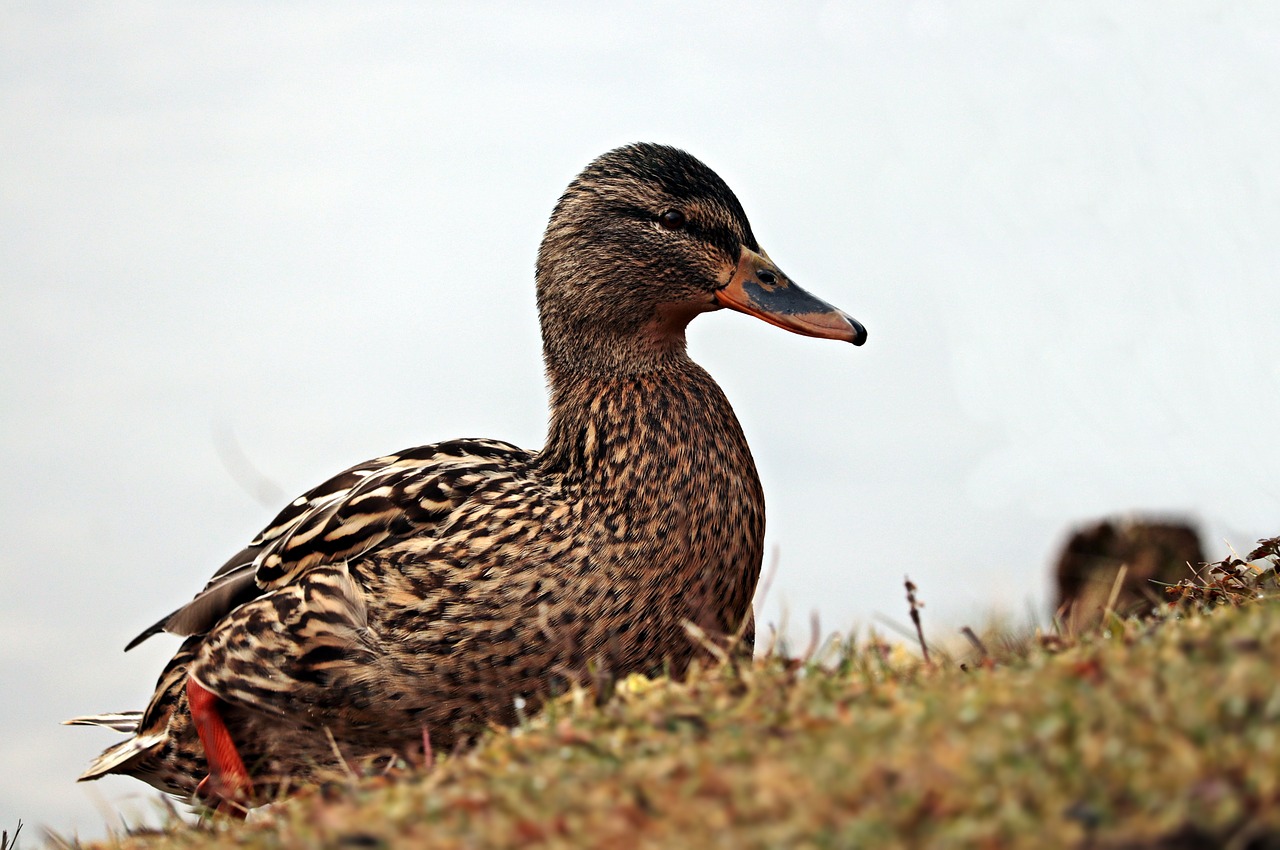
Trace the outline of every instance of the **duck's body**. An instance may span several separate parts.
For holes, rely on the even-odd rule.
[[[805,333],[860,342],[865,332],[813,298],[788,312],[765,302],[792,285],[759,255],[736,199],[710,170],[684,153],[656,146],[631,146],[601,157],[570,186],[553,216],[539,259],[539,293],[552,413],[546,448],[537,453],[489,440],[460,440],[413,449],[353,467],[292,503],[189,604],[141,636],[163,629],[189,636],[165,672],[145,713],[95,719],[134,736],[103,753],[83,778],[123,772],[185,797],[209,774],[201,794],[216,803],[269,798],[281,780],[299,781],[337,760],[414,754],[425,732],[434,746],[451,747],[490,723],[511,723],[520,699],[529,711],[560,682],[597,670],[612,674],[681,672],[700,647],[697,637],[752,640],[751,603],[761,564],[765,503],[754,464],[737,419],[719,386],[684,353],[684,326],[696,313],[729,305]]]

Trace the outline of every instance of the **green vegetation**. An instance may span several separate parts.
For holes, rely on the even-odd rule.
[[[875,639],[833,641],[799,661],[776,654],[747,666],[729,661],[695,670],[684,683],[628,679],[603,696],[584,688],[568,694],[515,730],[495,731],[472,751],[441,760],[428,774],[336,780],[241,823],[221,819],[118,840],[121,847],[161,850],[230,846],[231,841],[253,848],[432,846],[651,847],[1267,847],[1280,844],[1280,627],[1275,566],[1280,559],[1280,539],[1265,542],[1248,558],[1223,562],[1168,590],[1172,603],[1164,616],[1147,620],[1111,618],[1094,634],[976,635],[956,652],[934,646],[929,665],[912,649]]]

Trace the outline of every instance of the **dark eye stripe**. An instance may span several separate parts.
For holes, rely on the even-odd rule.
[[[736,262],[742,243],[732,229],[723,225],[704,226],[695,219],[686,217],[682,231],[717,248],[728,260]],[[652,210],[639,206],[619,204],[611,211],[618,216],[646,222],[655,222],[655,215]],[[756,250],[753,240],[748,233],[747,247]]]

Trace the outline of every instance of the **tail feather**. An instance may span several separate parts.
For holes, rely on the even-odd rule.
[[[108,713],[76,717],[63,721],[63,725],[76,726],[88,726],[105,727],[124,734],[133,734],[137,731],[143,712],[139,711],[123,711],[125,712]]]
[[[140,710],[77,717],[64,721],[62,725],[92,726],[108,728],[132,736],[108,748],[91,762],[87,770],[79,777],[78,781],[94,780],[109,773],[120,772],[120,768],[146,753],[165,738],[162,731],[138,735],[138,727],[143,715]]]
[[[156,736],[151,740],[134,737],[110,747],[92,761],[90,765],[77,781],[90,781],[111,773],[127,772],[119,770],[135,758],[145,755],[162,737]]]

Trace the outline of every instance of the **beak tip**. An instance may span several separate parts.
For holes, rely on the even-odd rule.
[[[866,341],[868,336],[866,328],[859,322],[846,315],[845,317],[851,327],[852,335],[848,341],[855,346],[862,346]]]

